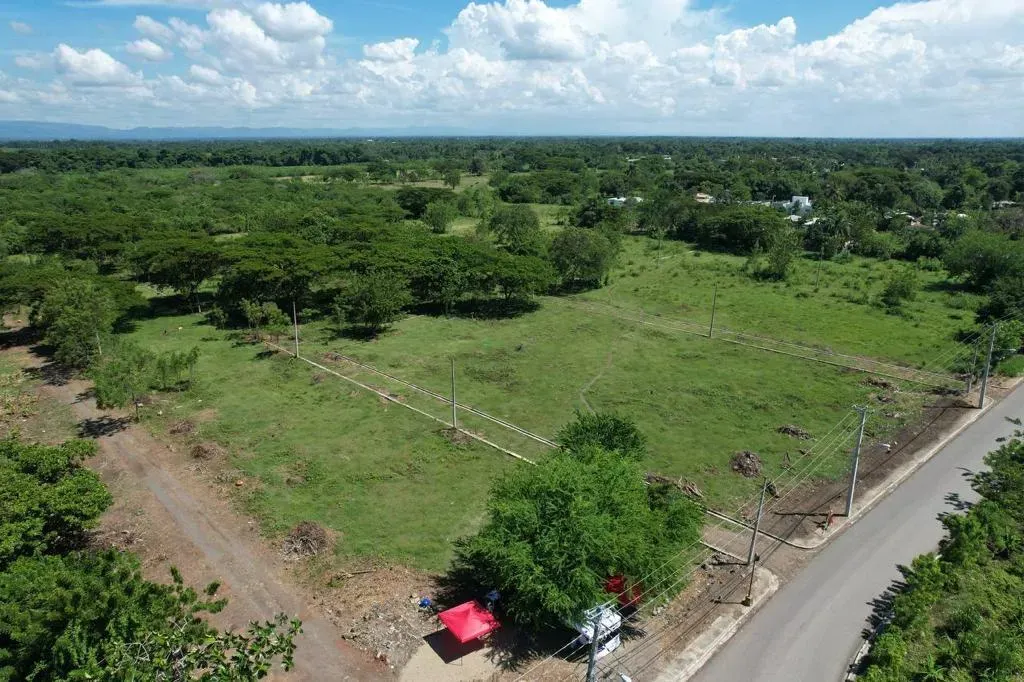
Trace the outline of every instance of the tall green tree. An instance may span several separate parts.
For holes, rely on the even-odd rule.
[[[54,348],[54,358],[58,363],[75,368],[86,368],[100,351],[100,338],[109,335],[116,317],[114,301],[108,293],[90,280],[66,277],[59,280],[48,289],[35,315],[35,323],[43,332],[44,342]]]
[[[495,211],[487,223],[487,228],[495,237],[498,243],[504,247],[511,255],[541,255],[544,251],[545,236],[541,227],[539,218],[534,210],[530,206],[522,204],[514,204],[501,207]]]
[[[476,535],[457,542],[455,571],[485,590],[496,588],[502,593],[502,605],[512,622],[534,629],[560,626],[578,621],[586,610],[605,601],[604,579],[619,574],[635,584],[641,580],[659,581],[678,569],[673,559],[683,545],[698,539],[703,516],[698,507],[680,495],[660,495],[648,490],[637,462],[616,452],[588,448],[571,452],[561,451],[544,459],[538,466],[516,468],[495,482],[488,501],[486,522]]]
[[[354,277],[347,285],[335,301],[335,314],[339,325],[349,324],[361,328],[372,335],[378,334],[400,318],[404,308],[412,303],[412,298],[407,281],[396,273],[379,270],[374,270]]]
[[[204,235],[163,239],[141,242],[135,254],[136,267],[143,279],[159,287],[170,288],[187,300],[195,311],[203,312],[197,294],[202,283],[215,275],[222,263],[221,248],[210,238]]]
[[[95,453],[95,445],[85,441],[70,441],[58,446],[32,445],[13,439],[0,440],[0,571],[20,556],[34,556],[61,552],[81,545],[87,531],[95,526],[96,518],[111,504],[111,497],[96,474],[82,466],[82,461]]]
[[[600,285],[610,270],[616,254],[616,250],[610,239],[602,232],[577,228],[566,228],[554,237],[549,252],[549,257],[564,286],[574,286],[595,287]]]
[[[83,459],[95,452],[94,443],[73,440],[58,446],[34,445],[11,439],[0,441],[0,680],[131,680],[247,682],[265,677],[278,660],[286,670],[293,666],[294,640],[302,624],[279,615],[274,621],[251,624],[245,631],[218,633],[203,616],[223,609],[227,601],[215,597],[220,586],[211,583],[201,595],[185,585],[181,575],[172,568],[172,585],[153,584],[144,578],[136,556],[114,550],[100,551],[86,549],[87,534],[112,499],[97,475],[82,466]]]

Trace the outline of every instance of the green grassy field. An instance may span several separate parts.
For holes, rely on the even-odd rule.
[[[510,320],[409,316],[372,342],[346,338],[328,320],[301,325],[302,354],[440,419],[450,419],[450,407],[405,386],[328,356],[338,352],[447,396],[452,358],[456,361],[459,400],[550,439],[580,409],[608,410],[633,416],[650,441],[647,470],[695,482],[714,506],[727,507],[754,494],[757,482],[730,471],[731,457],[741,449],[759,453],[770,476],[783,474],[786,459],[801,467],[800,450],[815,446],[776,432],[781,425],[794,424],[821,438],[859,402],[872,405],[870,432],[880,437],[917,413],[923,396],[909,391],[896,394],[896,403],[882,404],[873,398],[880,390],[865,384],[863,374],[692,335],[679,334],[581,310],[571,299],[543,297],[537,310]],[[340,557],[374,555],[433,571],[445,567],[453,540],[479,524],[491,479],[511,466],[529,466],[478,443],[452,444],[438,423],[282,354],[270,355],[204,323],[199,316],[156,318],[140,322],[131,336],[153,350],[200,346],[199,388],[174,397],[162,416],[149,415],[159,430],[200,410],[214,418],[202,423],[199,438],[218,441],[230,451],[231,464],[259,482],[246,488],[246,502],[272,536],[307,518],[341,532]],[[628,238],[622,262],[607,287],[584,297],[700,320],[700,304],[719,282],[719,323],[762,334],[914,362],[949,346],[952,331],[967,322],[970,312],[951,306],[960,295],[926,290],[903,317],[851,300],[877,288],[892,264],[826,263],[819,292],[813,293],[814,262],[801,263],[792,285],[761,284],[742,274],[743,258],[693,253],[685,245]],[[543,459],[548,447],[463,412],[459,425],[529,458]],[[846,450],[840,448],[819,463],[821,476],[840,476],[848,466]]]
[[[830,348],[837,351],[914,364],[927,363],[953,348],[953,331],[973,326],[974,311],[983,297],[945,288],[943,273],[917,270],[921,288],[916,300],[906,304],[903,315],[895,315],[874,304],[891,272],[914,266],[901,262],[855,258],[851,263],[822,262],[819,287],[815,290],[818,261],[802,258],[796,265],[794,274],[784,283],[754,282],[743,270],[746,258],[696,251],[685,243],[666,241],[661,245],[647,238],[627,238],[619,267],[613,272],[610,284],[583,297],[624,307],[709,324],[715,287],[719,287],[716,325],[788,341]]]

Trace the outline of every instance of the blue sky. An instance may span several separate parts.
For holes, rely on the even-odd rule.
[[[137,125],[271,125],[317,127],[440,125],[480,132],[888,136],[1024,135],[1024,0],[924,0],[895,4],[864,0],[577,0],[500,0],[473,4],[464,0],[310,0],[289,3],[260,0],[0,0],[0,119],[62,120],[125,127]]]
[[[160,7],[143,1],[135,5],[87,7],[89,0],[76,3],[65,0],[0,0],[0,22],[9,29],[9,21],[23,21],[35,29],[33,35],[23,36],[8,30],[2,43],[13,49],[52,50],[54,40],[86,42],[94,46],[114,49],[132,35],[131,24],[137,14],[142,13],[164,20],[172,16],[197,18],[205,12],[205,8]],[[443,30],[467,3],[459,0],[331,0],[314,4],[320,12],[335,19],[338,26],[337,45],[357,52],[362,43],[384,41],[399,35],[417,37],[426,44],[435,39],[444,39]],[[721,3],[705,0],[695,6],[725,8],[731,21],[737,26],[771,23],[785,16],[793,16],[797,21],[802,39],[823,38],[884,4],[875,0],[735,0]],[[575,3],[567,0],[546,3],[552,7],[567,7]]]

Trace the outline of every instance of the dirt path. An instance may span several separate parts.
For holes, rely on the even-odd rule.
[[[579,392],[579,396],[581,401],[587,410],[592,414],[596,413],[587,399],[586,394],[603,376],[611,367],[613,362],[613,356],[609,351],[604,367],[581,388]]]
[[[154,544],[142,554],[150,575],[161,565],[165,581],[167,565],[180,567],[188,583],[200,585],[204,581],[217,579],[223,583],[221,595],[230,598],[229,606],[216,622],[219,627],[244,628],[249,621],[271,619],[278,611],[303,619],[303,631],[298,640],[295,671],[277,679],[298,680],[369,680],[390,678],[388,673],[342,639],[339,630],[306,602],[299,590],[283,578],[285,570],[280,559],[261,543],[254,524],[239,517],[224,500],[199,481],[190,481],[183,459],[145,430],[97,407],[95,400],[85,394],[88,384],[76,380],[63,385],[45,384],[40,392],[69,405],[82,426],[98,432],[99,455],[90,463],[110,486],[117,501],[113,513],[133,522]]]

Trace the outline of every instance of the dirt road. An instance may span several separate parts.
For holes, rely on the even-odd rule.
[[[340,638],[340,630],[308,605],[299,590],[285,579],[282,561],[262,544],[253,524],[239,517],[228,504],[197,480],[188,481],[183,459],[142,428],[98,408],[94,399],[86,395],[86,383],[74,381],[62,385],[46,384],[40,391],[70,406],[82,426],[96,432],[100,453],[90,466],[98,470],[122,506],[127,498],[134,515],[147,517],[142,522],[160,549],[159,562],[180,567],[187,581],[193,584],[215,579],[223,583],[221,594],[231,601],[217,625],[244,628],[249,621],[271,619],[279,611],[303,619],[303,633],[299,636],[295,671],[278,679],[316,681],[387,679],[390,674]]]

